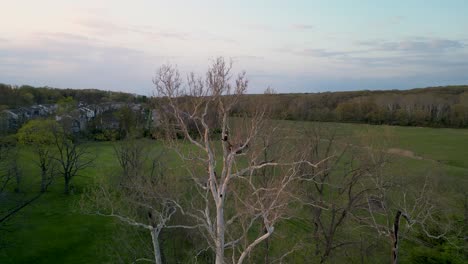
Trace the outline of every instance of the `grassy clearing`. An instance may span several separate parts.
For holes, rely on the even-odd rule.
[[[410,157],[396,153],[391,155],[396,159],[392,162],[399,164],[401,168],[404,168],[406,173],[414,173],[414,175],[426,175],[431,176],[430,172],[439,174],[445,181],[449,181],[450,185],[458,185],[458,187],[464,187],[468,192],[468,129],[427,128],[417,127],[402,127],[381,125],[383,126],[343,123],[328,123],[308,122],[278,121],[280,127],[287,128],[286,133],[293,134],[298,132],[302,134],[316,125],[325,128],[334,133],[337,140],[342,143],[347,143],[359,146],[371,144],[388,149],[406,150],[413,153],[414,157]],[[325,139],[330,135],[324,135]]]
[[[113,241],[112,236],[117,223],[111,219],[81,214],[76,204],[83,189],[95,180],[117,171],[117,163],[113,156],[113,142],[90,143],[90,150],[96,154],[95,166],[87,170],[74,180],[75,194],[68,196],[63,194],[63,179],[57,179],[45,194],[31,206],[26,208],[7,222],[0,232],[0,263],[103,263],[109,261],[108,255],[102,250]],[[337,139],[344,143],[361,144],[363,139],[375,141],[375,144],[382,144],[388,141],[387,147],[412,151],[415,155],[424,158],[420,159],[396,155],[391,173],[406,175],[414,178],[416,183],[425,176],[432,177],[440,194],[447,194],[440,199],[446,199],[449,204],[458,199],[460,194],[468,191],[468,129],[443,129],[408,127],[372,126],[368,125],[329,123],[319,124],[336,132]],[[24,179],[22,187],[24,194],[29,195],[39,192],[40,183],[39,171],[33,162],[34,158],[31,149],[24,149],[21,153],[20,163]],[[281,127],[301,131],[319,123],[305,122],[278,121]],[[295,220],[285,224],[298,232],[308,233],[308,225],[301,220]],[[169,170],[178,171],[182,169],[172,156],[167,156]],[[161,149],[160,142],[148,141],[154,152]],[[286,234],[275,234],[275,238],[281,239]],[[10,205],[2,203],[2,210]]]
[[[115,223],[102,217],[84,215],[79,212],[76,204],[80,197],[78,194],[67,196],[63,194],[63,179],[56,179],[47,193],[43,195],[30,206],[26,208],[9,220],[3,228],[6,232],[2,232],[0,258],[2,263],[100,263],[105,262],[106,258],[105,254],[98,254],[104,243],[110,242]],[[116,165],[112,156],[112,145],[108,143],[100,143],[91,145],[91,150],[98,154],[96,160],[97,165],[83,172],[84,177],[77,177],[74,182],[78,193],[95,178],[99,178],[103,174],[111,172]],[[20,164],[23,177],[22,189],[24,193],[38,193],[40,184],[40,176],[35,164],[33,154],[30,149],[24,149],[21,153]]]

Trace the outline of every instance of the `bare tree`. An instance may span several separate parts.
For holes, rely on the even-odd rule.
[[[64,193],[68,195],[71,191],[71,183],[73,178],[78,175],[79,172],[93,164],[93,159],[90,153],[84,145],[80,144],[79,140],[71,135],[67,133],[60,127],[55,127],[53,130],[53,141],[55,146],[57,150],[57,155],[53,158],[58,162],[58,167],[57,171],[64,177]]]
[[[347,247],[359,244],[360,240],[356,237],[342,235],[351,222],[353,214],[360,210],[365,202],[367,194],[373,190],[367,183],[369,176],[384,162],[368,163],[361,153],[366,151],[361,148],[338,142],[335,137],[336,131],[327,128],[319,125],[315,125],[311,128],[306,128],[303,135],[298,136],[303,138],[299,147],[307,150],[307,159],[313,162],[323,161],[316,167],[307,166],[301,169],[301,177],[302,185],[297,200],[311,209],[312,240],[315,245],[312,250],[314,255],[320,263],[328,262],[337,251]]]
[[[114,148],[116,157],[120,165],[121,173],[119,177],[115,178],[111,178],[106,182],[100,182],[86,193],[82,202],[83,209],[89,213],[116,218],[126,225],[142,228],[148,230],[152,239],[152,251],[153,255],[152,259],[155,263],[160,264],[164,262],[163,252],[161,248],[160,237],[163,230],[167,228],[196,228],[196,226],[176,225],[169,225],[169,223],[179,207],[175,199],[170,198],[175,196],[171,191],[164,174],[165,169],[162,160],[163,152],[157,153],[152,153],[147,142],[128,139],[117,144]],[[139,261],[145,260],[149,261],[151,258],[137,257]],[[148,156],[152,157],[150,160]]]
[[[163,229],[168,227],[168,223],[176,212],[177,208],[176,204],[173,200],[158,197],[146,197],[146,201],[134,201],[140,199],[133,197],[128,197],[127,191],[121,197],[119,191],[112,190],[103,184],[99,184],[93,191],[88,193],[88,200],[92,198],[91,203],[99,209],[91,213],[103,216],[113,217],[119,220],[124,224],[148,230],[152,239],[152,243],[153,261],[158,264],[164,263],[163,260],[160,242],[160,235]],[[146,195],[145,191],[140,186],[137,190],[140,196]],[[151,196],[155,194],[151,189]],[[141,260],[146,258],[137,258]]]
[[[114,145],[114,155],[118,161],[123,179],[121,179],[122,184],[129,181],[136,175],[143,172],[145,164],[148,160],[148,156],[146,152],[150,151],[149,150],[146,144],[133,139],[126,139]],[[155,157],[153,161],[153,168],[151,169],[156,169],[159,162],[159,157]],[[153,174],[154,172],[150,173]]]
[[[353,217],[360,223],[372,228],[380,236],[386,236],[391,247],[391,263],[398,264],[399,248],[401,238],[411,239],[415,240],[417,238],[410,232],[418,232],[423,236],[434,239],[443,239],[450,229],[451,224],[449,220],[443,221],[435,216],[443,214],[437,203],[434,199],[433,191],[428,176],[424,179],[421,186],[417,189],[413,188],[404,180],[409,177],[399,177],[392,176],[385,172],[385,167],[380,165],[380,168],[370,175],[369,182],[372,191],[366,193],[364,208],[366,213],[353,214]],[[369,149],[368,153],[373,162],[380,162],[387,154],[381,150]],[[429,227],[438,226],[436,233],[432,232]],[[402,216],[406,221],[406,225],[402,228],[401,221]]]
[[[286,217],[290,190],[298,178],[298,164],[317,165],[303,161],[301,155],[281,156],[281,160],[264,160],[262,148],[258,146],[258,134],[272,132],[262,130],[265,109],[259,109],[245,118],[231,116],[232,110],[246,91],[248,84],[245,73],[240,73],[232,83],[231,64],[218,57],[208,70],[205,80],[190,73],[185,87],[178,71],[173,66],[162,66],[154,79],[155,88],[161,104],[160,111],[165,117],[165,126],[170,144],[178,153],[194,181],[200,199],[198,203],[191,202],[186,210],[202,227],[202,232],[208,241],[208,247],[214,251],[217,264],[225,263],[229,258],[225,253],[229,249],[232,263],[243,263],[257,245],[263,242],[272,235],[276,224]],[[266,187],[261,187],[259,179],[261,175],[260,170],[266,167],[278,167],[278,176]],[[254,226],[264,225],[263,231],[253,238],[248,235]],[[215,116],[218,122],[210,122],[209,116]],[[178,141],[175,135],[181,135],[183,139]],[[219,139],[215,131],[220,131]]]
[[[271,147],[275,145],[278,142],[270,142],[271,138],[272,139],[271,134],[263,134],[260,137],[262,143],[261,147],[263,150],[263,160],[267,161],[272,159],[272,153]],[[274,176],[275,172],[272,167],[265,167],[260,170],[260,186],[263,188],[268,188]],[[270,239],[269,237],[265,239],[265,246],[264,250],[265,252],[264,263],[267,264],[271,263],[270,256]],[[270,94],[274,92],[269,87],[265,93],[269,92]],[[263,225],[261,229],[266,230],[266,226]]]

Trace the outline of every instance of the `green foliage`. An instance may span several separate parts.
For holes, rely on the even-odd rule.
[[[58,108],[57,110],[58,114],[66,114],[71,112],[77,108],[78,104],[71,96],[68,96],[57,101]]]
[[[409,126],[452,127],[460,128],[468,127],[468,86],[448,86],[406,90],[368,91],[334,92],[299,94],[280,94],[246,95],[234,110],[234,114],[252,111],[259,102],[264,103],[269,110],[270,117],[276,119],[337,122],[353,122],[373,124],[381,124]]]
[[[9,136],[4,136],[0,137],[0,147],[2,146],[15,147],[17,144],[18,139],[17,138],[15,135],[7,135]]]
[[[94,133],[94,140],[99,141],[115,141],[120,139],[119,135],[119,131],[110,129],[108,129],[101,132]]]
[[[448,243],[444,243],[433,248],[421,246],[410,249],[409,255],[406,262],[404,259],[402,263],[427,264],[460,264],[467,263],[468,259],[463,257],[460,253],[458,248]]]
[[[124,138],[129,134],[133,132],[136,129],[137,117],[134,111],[127,106],[125,106],[117,110],[114,114],[119,122],[119,136],[120,138]]]
[[[58,126],[55,120],[47,120],[37,119],[35,120],[31,120],[21,127],[17,134],[18,140],[21,144],[30,145],[36,147],[41,147],[48,146],[53,144],[54,138],[53,131],[58,129]]]
[[[19,87],[0,83],[0,106],[13,109],[24,106],[29,106],[35,104],[55,104],[60,100],[69,97],[73,98],[76,102],[82,102],[88,104],[96,104],[106,102],[123,102],[146,103],[149,99],[145,96],[141,96],[120,92],[115,92],[92,89],[60,89],[48,87],[36,87],[25,85]]]

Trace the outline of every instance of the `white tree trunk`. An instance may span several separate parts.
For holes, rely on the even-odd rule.
[[[217,214],[216,216],[217,222],[216,228],[217,227],[216,233],[217,231],[216,250],[216,264],[224,264],[224,243],[225,245],[224,237],[225,233],[224,212],[224,205],[223,198],[219,197],[218,196],[219,201],[217,204]]]
[[[155,227],[156,228],[151,229],[151,235],[152,239],[153,247],[155,262],[156,264],[160,264],[164,263],[162,261],[159,243],[159,235],[160,231],[159,228]]]
[[[237,264],[242,264],[246,258],[250,253],[253,249],[253,248],[263,241],[269,237],[273,231],[273,229],[272,227],[268,229],[267,234],[266,232],[263,236],[259,237],[244,250],[238,260]]]

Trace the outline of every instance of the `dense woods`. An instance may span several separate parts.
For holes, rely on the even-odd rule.
[[[297,94],[278,94],[252,95],[244,97],[236,109],[236,112],[250,111],[261,100],[271,105],[273,118],[279,119],[313,121],[325,121],[348,122],[410,126],[449,127],[459,128],[468,126],[468,86],[448,86],[446,87],[436,87],[405,90],[371,91],[333,92]]]
[[[0,110],[7,109],[14,109],[20,107],[29,106],[37,104],[55,104],[61,99],[71,97],[78,102],[81,102],[87,104],[94,104],[108,102],[126,102],[131,103],[143,102],[147,100],[146,96],[141,96],[120,92],[116,92],[93,89],[60,89],[48,87],[35,87],[27,85],[19,86],[14,86],[0,83]]]

